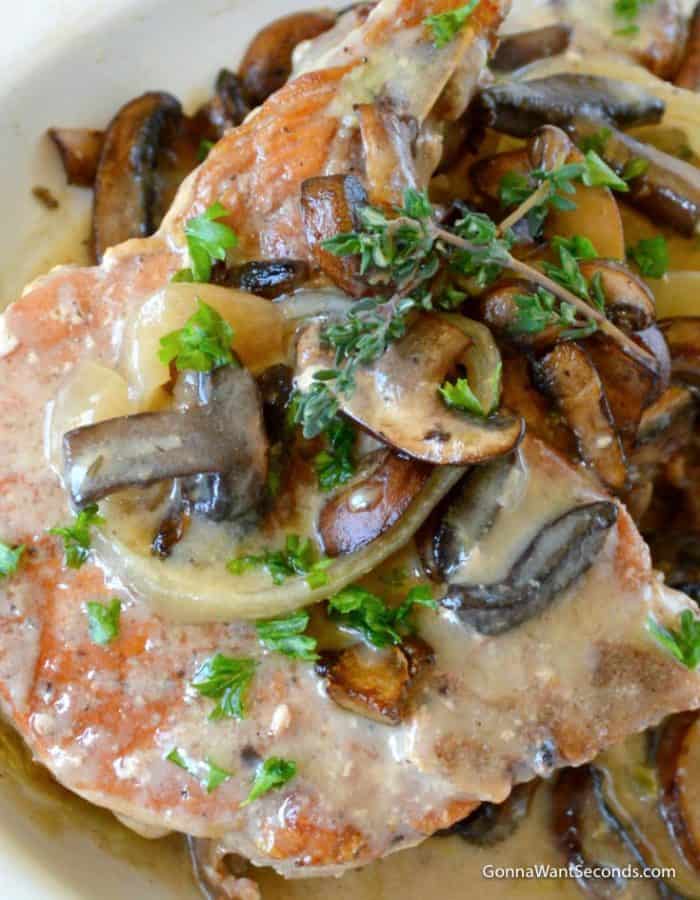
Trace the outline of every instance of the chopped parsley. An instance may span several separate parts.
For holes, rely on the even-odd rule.
[[[607,187],[619,192],[629,192],[629,185],[602,159],[596,151],[591,149],[585,154],[586,166],[585,171],[582,176],[583,184],[589,187]]]
[[[172,332],[160,339],[159,360],[167,366],[173,361],[178,371],[189,370],[205,372],[237,362],[231,347],[235,331],[230,326],[215,309],[199,299],[197,309],[181,329]]]
[[[217,653],[198,668],[190,683],[200,695],[217,701],[209,718],[215,721],[225,718],[241,719],[245,717],[245,705],[246,695],[257,666],[255,660],[248,658],[234,658]]]
[[[310,617],[308,611],[300,610],[283,617],[266,620],[260,620],[255,623],[258,637],[266,648],[295,659],[311,662],[318,658],[316,651],[317,643],[316,639],[304,633],[308,626]]]
[[[368,642],[379,648],[400,644],[403,639],[402,630],[410,629],[409,616],[416,605],[437,609],[437,605],[427,585],[420,585],[411,589],[402,605],[397,608],[388,607],[382,598],[357,585],[349,585],[328,600],[328,608],[332,617],[341,624],[360,632]]]
[[[439,390],[447,406],[481,417],[488,417],[495,409],[484,409],[481,402],[470,386],[467,378],[459,378],[455,383],[445,381]],[[500,362],[491,376],[494,386],[494,396],[499,397],[502,371],[502,365]]]
[[[17,571],[21,558],[26,548],[23,544],[16,547],[12,547],[0,541],[0,578],[9,576],[13,574]]]
[[[233,773],[223,769],[207,757],[204,761],[193,760],[179,748],[174,748],[166,755],[165,759],[173,763],[185,771],[199,782],[209,795],[224,782],[232,777]]]
[[[328,446],[314,457],[314,466],[320,488],[324,491],[330,491],[348,482],[353,476],[356,468],[353,459],[353,453],[357,438],[356,430],[347,419],[337,415],[330,423],[324,432]]]
[[[666,649],[681,663],[690,670],[696,670],[700,665],[700,622],[690,610],[686,610],[681,614],[679,631],[664,628],[651,615],[647,621],[647,628],[660,645]]]
[[[215,142],[211,140],[205,139],[201,139],[198,148],[197,154],[197,158],[200,163],[204,161],[210,153],[211,149],[215,146]]]
[[[209,282],[211,276],[212,266],[215,261],[225,261],[228,250],[237,246],[238,239],[233,229],[218,220],[229,215],[230,211],[217,201],[202,214],[187,221],[184,229],[192,268],[182,270],[174,276],[173,281]]]
[[[641,157],[632,157],[626,164],[622,173],[622,177],[627,183],[645,174],[648,170],[650,165],[649,161]]]
[[[297,766],[295,762],[278,757],[268,757],[259,768],[254,779],[252,787],[248,796],[241,806],[245,807],[271,791],[280,788],[295,777],[297,773]]]
[[[105,520],[99,515],[97,504],[91,504],[77,514],[72,525],[51,528],[48,533],[62,538],[64,546],[64,561],[66,566],[73,569],[80,569],[88,558],[91,545],[90,528],[94,526],[104,524]]]
[[[664,237],[660,235],[655,237],[641,240],[635,245],[627,248],[627,255],[638,267],[644,277],[659,278],[664,276],[668,270],[670,263],[668,245]]]
[[[431,29],[434,45],[439,49],[450,43],[462,29],[469,18],[479,5],[480,0],[471,0],[467,4],[454,10],[430,16],[424,20],[424,25]]]
[[[92,642],[99,645],[107,645],[119,635],[121,607],[121,601],[117,598],[113,598],[108,605],[95,601],[91,601],[86,604],[89,636]]]
[[[613,14],[623,23],[614,32],[617,36],[634,37],[639,33],[639,26],[637,21],[643,6],[653,4],[656,0],[614,0],[613,7]]]
[[[332,564],[332,560],[324,557],[314,560],[314,549],[310,537],[302,541],[298,535],[287,535],[284,549],[274,551],[266,550],[260,555],[248,555],[232,559],[227,564],[228,571],[234,575],[240,575],[251,569],[262,568],[271,576],[274,584],[281,585],[288,577],[304,575],[310,588],[314,589],[324,586],[328,581],[326,569]]]

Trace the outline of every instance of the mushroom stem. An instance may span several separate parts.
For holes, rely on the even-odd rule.
[[[517,259],[510,254],[506,254],[504,261],[505,267],[544,288],[557,297],[575,307],[585,318],[595,321],[602,332],[608,335],[620,345],[624,352],[652,372],[657,373],[657,361],[626,335],[603,315],[579,297],[538,270]],[[483,252],[484,248],[461,238],[440,227],[435,225],[432,230],[435,237],[468,252],[475,253]]]

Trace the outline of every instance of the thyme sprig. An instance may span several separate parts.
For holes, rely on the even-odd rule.
[[[405,335],[412,315],[421,310],[432,310],[435,306],[429,284],[440,269],[473,279],[478,288],[486,287],[506,270],[515,272],[556,298],[556,302],[568,304],[560,314],[567,323],[590,334],[599,328],[619,343],[626,352],[646,366],[655,365],[646,352],[606,319],[597,290],[592,291],[582,277],[574,254],[563,245],[560,250],[562,265],[543,272],[515,258],[511,252],[513,237],[511,230],[498,225],[485,214],[467,210],[450,228],[436,223],[434,210],[426,195],[409,189],[392,219],[383,211],[368,206],[359,211],[361,228],[357,231],[338,235],[324,242],[324,248],[339,256],[359,255],[363,273],[375,284],[385,284],[393,290],[390,296],[369,298],[354,303],[344,318],[327,325],[320,331],[321,346],[334,351],[334,366],[314,373],[309,388],[295,397],[294,421],[302,427],[305,438],[314,438],[329,428],[340,408],[341,399],[353,395],[357,370],[380,359],[391,345]],[[547,191],[564,191],[579,169],[572,169],[547,178]]]

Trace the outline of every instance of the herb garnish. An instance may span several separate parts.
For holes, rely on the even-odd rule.
[[[447,406],[484,418],[490,415],[497,408],[498,400],[491,409],[485,409],[469,384],[468,379],[463,377],[458,379],[454,383],[447,381],[438,389]],[[500,388],[502,372],[502,362],[498,365],[490,376],[493,381],[494,390],[493,394],[496,398],[500,397]]]
[[[310,617],[308,611],[300,610],[283,617],[273,619],[256,621],[256,628],[258,637],[266,648],[275,651],[292,658],[310,662],[315,661],[318,657],[316,651],[317,643],[316,639],[304,633],[308,626]]]
[[[586,321],[588,334],[599,328],[624,348],[625,352],[646,366],[655,365],[649,354],[606,318],[597,287],[591,299],[589,290],[582,296],[568,288],[568,277],[559,281],[511,255],[513,236],[505,221],[499,227],[487,215],[468,211],[450,228],[433,222],[433,209],[426,196],[412,190],[406,192],[403,206],[395,219],[389,219],[383,211],[367,207],[358,213],[363,224],[360,231],[342,234],[324,242],[323,247],[339,256],[360,255],[368,278],[373,284],[390,284],[394,293],[390,298],[372,298],[356,302],[342,320],[321,329],[321,345],[335,351],[335,367],[314,372],[309,390],[296,396],[292,406],[294,423],[301,425],[306,438],[316,437],[329,427],[340,408],[340,398],[353,395],[356,369],[380,358],[391,344],[406,334],[411,312],[435,308],[428,284],[439,270],[473,279],[477,287],[485,287],[508,269],[573,306]],[[551,184],[570,187],[571,178],[582,168],[583,174],[591,183],[617,176],[603,165],[589,172],[589,165],[577,164],[578,169],[561,172],[556,178],[544,182],[543,199],[551,195]],[[527,213],[526,204],[540,202],[536,192],[508,218],[515,220]],[[569,253],[575,266],[577,260]]]
[[[515,300],[518,310],[518,317],[512,329],[514,334],[536,334],[553,325],[563,329],[559,336],[562,340],[572,340],[584,338],[595,332],[596,326],[595,322],[581,323],[577,318],[577,309],[567,302],[557,302],[557,297],[539,286],[533,293],[516,295]]]
[[[667,273],[670,263],[668,245],[664,237],[660,235],[655,237],[641,240],[635,245],[627,248],[627,255],[638,267],[644,277],[660,278]]]
[[[86,606],[88,621],[88,629],[90,638],[93,643],[101,645],[107,645],[119,635],[121,604],[119,598],[113,598],[108,605],[93,601],[88,602]]]
[[[174,748],[166,755],[165,759],[177,765],[198,781],[209,795],[225,781],[232,777],[233,773],[225,770],[217,765],[208,757],[203,761],[193,760],[178,748]]]
[[[657,641],[664,647],[680,662],[690,670],[694,670],[700,667],[700,622],[690,610],[686,610],[681,614],[680,623],[680,632],[661,626],[651,615],[647,621],[647,628]]]
[[[181,329],[172,332],[160,339],[159,360],[167,366],[173,361],[178,371],[189,370],[205,372],[237,362],[231,347],[234,336],[234,331],[218,312],[199,298],[197,309]]]
[[[227,717],[237,719],[245,718],[245,702],[247,691],[254,675],[257,665],[255,660],[248,658],[236,658],[217,653],[198,668],[190,683],[200,695],[218,701],[209,717],[213,722]]]
[[[432,30],[432,35],[435,46],[439,49],[450,43],[462,29],[468,19],[479,5],[480,0],[471,0],[467,4],[454,10],[430,16],[425,19],[423,24]]]
[[[232,559],[227,564],[228,571],[234,575],[240,575],[251,569],[264,568],[272,578],[274,584],[281,585],[289,577],[297,575],[305,575],[308,586],[313,589],[321,587],[328,582],[326,569],[332,564],[332,560],[325,557],[314,560],[314,549],[310,537],[302,541],[298,535],[287,535],[284,549],[276,551],[266,550],[257,555],[247,555]]]
[[[255,776],[251,791],[240,807],[245,807],[271,791],[281,787],[295,777],[297,773],[297,766],[295,762],[278,757],[268,757],[259,768]]]
[[[629,192],[629,185],[601,158],[595,150],[591,149],[585,154],[586,166],[581,179],[584,185],[591,187],[608,187],[619,192]]]
[[[22,556],[26,548],[23,544],[13,548],[1,541],[0,542],[0,578],[14,574],[17,570]]]
[[[208,139],[200,139],[197,152],[197,158],[200,163],[204,161],[207,157],[214,146],[216,142]]]
[[[211,276],[212,266],[215,261],[225,261],[227,252],[238,244],[238,239],[233,229],[218,220],[231,214],[218,200],[209,207],[199,216],[189,219],[185,226],[185,235],[192,265],[190,269],[183,269],[174,276],[173,281],[209,282]]]
[[[649,161],[641,157],[632,157],[626,164],[622,172],[622,178],[627,182],[631,181],[645,174],[648,170],[650,166]]]
[[[342,624],[360,632],[368,642],[379,648],[400,644],[404,638],[402,632],[411,628],[408,619],[415,605],[437,609],[437,605],[427,585],[419,585],[409,591],[404,602],[397,608],[388,607],[381,597],[357,585],[350,585],[329,599],[328,606],[331,616]]]
[[[640,14],[642,6],[653,4],[656,0],[615,0],[613,7],[613,11],[616,16],[626,23],[614,31],[615,35],[631,37],[636,36],[639,32],[639,26],[637,20]]]
[[[316,455],[313,462],[319,485],[323,491],[329,491],[348,482],[355,473],[355,465],[353,459],[353,453],[357,438],[357,431],[344,417],[336,416],[329,424],[324,432],[329,446]]]
[[[64,545],[64,562],[69,568],[78,569],[85,563],[88,558],[91,544],[90,535],[90,530],[92,526],[104,524],[105,520],[98,513],[98,508],[97,504],[91,504],[78,513],[72,525],[52,528],[49,533],[62,538]]]

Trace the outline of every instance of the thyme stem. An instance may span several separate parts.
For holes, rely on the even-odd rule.
[[[506,268],[541,286],[562,300],[571,304],[587,319],[595,321],[600,329],[619,344],[625,353],[650,371],[656,373],[658,369],[655,358],[644,350],[602,314],[575,294],[557,283],[540,271],[515,258],[508,253],[504,263]],[[434,224],[432,228],[435,237],[462,250],[473,253],[483,249]]]

